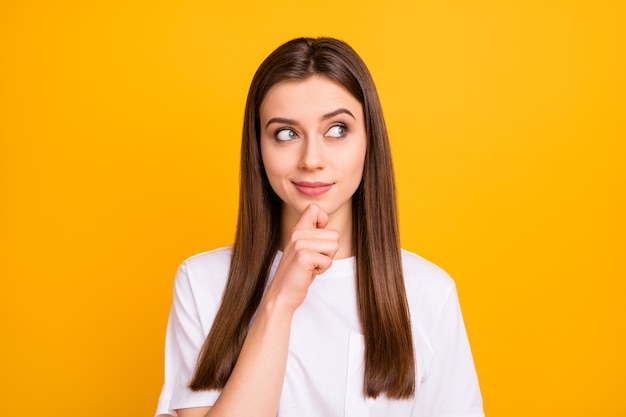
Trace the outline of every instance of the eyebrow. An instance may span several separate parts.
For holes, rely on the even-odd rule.
[[[356,120],[356,119],[352,112],[345,108],[341,108],[325,114],[321,116],[320,120],[326,120],[334,117],[341,114],[346,114],[350,116]],[[266,124],[266,129],[270,124],[275,123],[289,124],[292,125],[297,124],[296,120],[278,117],[276,117],[269,120]]]

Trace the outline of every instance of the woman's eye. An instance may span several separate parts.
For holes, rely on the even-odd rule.
[[[298,137],[297,134],[294,130],[290,129],[282,129],[276,132],[276,138],[281,141],[288,141],[296,139]]]
[[[342,124],[338,124],[340,125],[335,125],[330,128],[327,133],[326,136],[328,136],[336,138],[341,138],[347,135],[347,130],[348,130],[346,126]]]

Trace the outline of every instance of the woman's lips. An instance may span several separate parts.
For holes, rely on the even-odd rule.
[[[293,182],[297,190],[301,193],[308,196],[318,196],[325,193],[332,188],[333,184],[332,183],[316,182]]]

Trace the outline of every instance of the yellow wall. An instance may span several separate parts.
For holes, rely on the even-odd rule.
[[[186,256],[232,242],[237,200],[238,151],[245,94],[256,65],[279,43],[300,35],[329,35],[345,39],[361,53],[377,80],[391,135],[398,179],[403,245],[445,267],[457,281],[489,416],[626,416],[625,272],[626,236],[625,6],[623,1],[476,0],[374,1],[259,2],[183,1],[3,1],[0,7],[0,393],[3,414],[73,416],[150,415],[154,409],[162,378],[162,348],[174,269]]]

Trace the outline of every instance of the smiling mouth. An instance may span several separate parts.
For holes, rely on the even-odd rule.
[[[334,184],[333,183],[315,182],[293,182],[294,185],[299,192],[307,196],[318,196],[323,194],[330,190]]]

